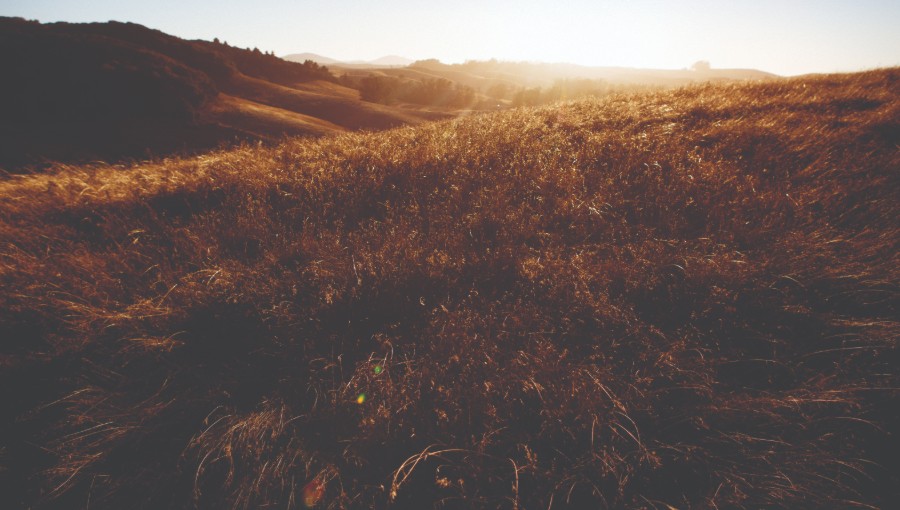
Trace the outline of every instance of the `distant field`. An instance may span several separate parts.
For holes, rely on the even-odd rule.
[[[376,133],[345,133],[265,147],[256,145],[134,166],[58,166],[40,174],[6,177],[0,186],[0,508],[304,508],[683,508],[900,508],[900,268],[900,68],[752,84],[706,85],[504,111]],[[296,110],[277,121],[304,124],[327,132],[341,121]],[[278,105],[231,96],[228,111],[251,117]]]

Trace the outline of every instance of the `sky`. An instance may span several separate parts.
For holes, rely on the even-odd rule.
[[[0,16],[15,16],[47,22],[131,21],[187,39],[220,39],[234,46],[273,51],[278,55],[310,52],[342,60],[369,60],[392,54],[414,59],[436,58],[446,63],[482,60],[565,62],[585,65],[677,69],[689,67],[698,60],[708,60],[714,68],[753,68],[788,76],[816,72],[842,72],[900,65],[900,0],[459,0],[449,1],[383,0],[150,0],[0,0]]]

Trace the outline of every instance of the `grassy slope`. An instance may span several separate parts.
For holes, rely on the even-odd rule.
[[[326,69],[282,61],[273,56],[205,41],[188,41],[138,25],[113,22],[84,24],[44,24],[0,16],[0,65],[12,79],[0,81],[0,171],[23,172],[30,164],[42,169],[54,161],[70,163],[101,159],[109,161],[147,157],[148,153],[162,155],[205,152],[223,144],[235,145],[237,139],[276,142],[287,136],[316,136],[340,130],[378,130],[436,119],[439,115],[361,102],[358,91],[338,85]],[[455,114],[448,111],[439,118],[449,118]]]
[[[302,505],[302,488],[313,478],[325,484],[323,507],[427,508],[434,501],[479,508],[727,508],[894,507],[898,498],[898,294],[899,70],[750,85],[706,86],[494,114],[393,131],[290,142],[277,148],[246,148],[129,168],[75,167],[0,182],[0,395],[5,409],[0,426],[0,492],[16,507],[153,508]]]
[[[339,126],[315,117],[293,112],[246,99],[220,94],[214,104],[210,106],[208,115],[216,124],[243,131],[251,134],[255,137],[266,138],[266,133],[280,126],[282,132],[300,133],[317,136],[339,132],[344,130]]]
[[[315,117],[348,129],[363,129],[380,130],[407,124],[418,124],[437,117],[424,112],[412,112],[379,104],[360,101],[358,91],[333,84],[313,89],[308,85],[302,89],[293,88],[247,77],[237,77],[224,89],[231,94],[276,108]],[[439,117],[446,120],[451,114],[447,114]]]

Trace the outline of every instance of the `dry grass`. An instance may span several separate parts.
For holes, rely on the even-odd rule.
[[[322,508],[894,508],[899,501],[898,334],[898,191],[899,70],[746,85],[713,85],[524,109],[386,132],[290,142],[276,148],[253,147],[131,167],[73,167],[0,181],[0,394],[4,410],[0,428],[0,492],[12,508],[302,508],[305,487],[323,487]]]

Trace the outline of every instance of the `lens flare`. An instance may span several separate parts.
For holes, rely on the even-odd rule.
[[[303,487],[303,499],[304,505],[308,508],[312,508],[321,500],[324,495],[324,486],[322,482],[319,478],[315,478]]]
[[[383,371],[383,367],[380,365],[375,365],[374,370],[375,375],[379,375]]]
[[[366,400],[366,394],[364,393],[360,393],[358,397],[356,399],[357,404],[363,404]]]

